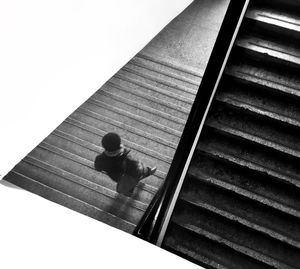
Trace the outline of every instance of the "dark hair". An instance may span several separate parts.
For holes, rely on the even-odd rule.
[[[102,139],[102,145],[105,150],[109,152],[115,151],[119,149],[120,149],[121,141],[121,140],[120,136],[116,133],[110,132],[112,133],[107,133]]]

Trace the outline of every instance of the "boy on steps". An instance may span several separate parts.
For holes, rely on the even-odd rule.
[[[156,170],[156,167],[151,168],[146,166],[141,162],[133,158],[130,154],[130,150],[126,148],[122,145],[120,136],[115,133],[107,133],[102,139],[102,145],[104,150],[101,154],[96,157],[94,165],[96,170],[101,172],[105,172],[113,181],[117,182],[117,192],[127,196],[129,196],[132,194],[135,187],[138,183],[142,179],[154,174]]]

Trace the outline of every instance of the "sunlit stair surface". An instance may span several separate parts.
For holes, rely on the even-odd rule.
[[[202,266],[209,268],[300,268],[300,1],[267,1],[257,0],[250,3],[221,81],[211,107],[174,211],[163,243],[163,247]]]
[[[155,193],[162,183],[166,176],[182,132],[191,106],[202,77],[194,69],[190,70],[150,55],[139,53],[92,96],[75,111],[62,123],[43,141],[18,164],[14,168],[4,179],[41,196],[115,227],[131,233],[142,216]],[[148,166],[157,166],[157,172],[139,183],[132,196],[128,198],[115,192],[116,185],[109,177],[94,170],[94,159],[102,151],[101,144],[101,139],[106,132],[116,132],[121,136],[123,144],[131,150],[132,155],[142,161]]]

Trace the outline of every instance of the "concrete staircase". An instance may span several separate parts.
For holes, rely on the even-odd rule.
[[[14,168],[4,179],[27,190],[127,232],[131,233],[143,214],[155,193],[162,183],[167,173],[183,129],[195,95],[201,80],[199,73],[164,61],[145,54],[138,54],[90,98],[75,111],[43,141],[18,164]],[[139,183],[132,197],[128,198],[116,193],[116,184],[105,175],[94,170],[93,163],[96,156],[102,151],[101,144],[101,139],[104,134],[112,131],[119,133],[124,144],[132,150],[132,154],[149,166],[157,166],[158,170],[155,174]]]
[[[300,1],[283,1],[251,0],[232,53],[208,116],[195,153],[174,211],[163,243],[163,247],[183,257],[208,268],[300,268]]]

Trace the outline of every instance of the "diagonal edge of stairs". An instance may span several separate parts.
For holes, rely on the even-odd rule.
[[[194,71],[141,53],[137,55],[122,68],[104,85],[92,96],[77,109],[5,176],[4,179],[29,191],[127,232],[132,233],[135,226],[139,221],[165,177],[167,173],[174,154],[195,95],[201,80],[201,75]],[[130,198],[117,194],[115,190],[116,184],[105,175],[94,170],[93,162],[97,154],[101,153],[101,139],[104,134],[112,131],[119,133],[122,138],[123,144],[131,149],[133,155],[149,166],[157,166],[157,172],[139,183],[133,194]]]

